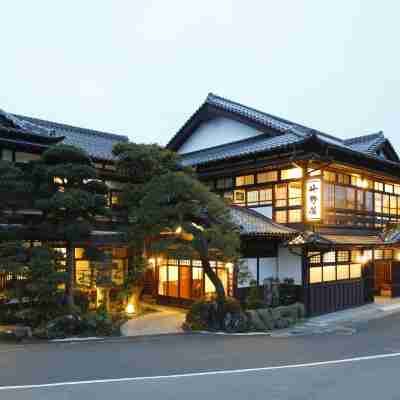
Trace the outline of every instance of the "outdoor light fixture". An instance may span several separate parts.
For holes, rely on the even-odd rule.
[[[182,233],[182,228],[180,225],[175,231],[176,234],[178,234]]]
[[[129,314],[133,314],[135,311],[134,305],[130,303],[128,303],[128,305],[126,307],[126,313]]]

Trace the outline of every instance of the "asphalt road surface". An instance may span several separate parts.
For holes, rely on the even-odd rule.
[[[379,398],[400,399],[399,371],[400,367],[400,316],[393,316],[360,325],[355,335],[320,335],[285,338],[272,338],[261,336],[234,336],[188,335],[139,338],[94,343],[67,343],[13,346],[0,345],[0,399],[42,400],[49,399],[109,399],[116,400],[137,398],[141,395],[143,399],[215,399],[323,399],[354,398],[373,399]]]

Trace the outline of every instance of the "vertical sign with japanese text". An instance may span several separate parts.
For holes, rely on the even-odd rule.
[[[306,216],[307,220],[312,221],[317,221],[321,219],[321,179],[312,179],[307,181],[306,186]]]

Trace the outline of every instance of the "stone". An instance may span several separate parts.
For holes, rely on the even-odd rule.
[[[26,338],[32,338],[32,331],[30,327],[29,326],[17,325],[14,330],[14,334],[17,340],[19,340],[19,341]]]
[[[264,324],[266,328],[266,329],[270,330],[274,329],[275,325],[273,317],[271,312],[269,308],[262,308],[264,309],[260,309],[256,310],[260,318]]]
[[[267,328],[259,316],[256,310],[248,310],[247,315],[250,321],[251,328],[258,331],[265,331]]]

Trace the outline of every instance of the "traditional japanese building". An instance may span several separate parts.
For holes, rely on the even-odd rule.
[[[206,100],[168,143],[168,147],[182,155],[184,165],[194,167],[200,177],[213,191],[230,200],[237,211],[240,207],[244,215],[251,215],[254,220],[261,220],[272,229],[278,230],[292,229],[279,236],[247,235],[243,254],[254,279],[261,283],[264,277],[291,278],[303,288],[303,300],[310,315],[325,313],[373,301],[375,295],[386,296],[400,296],[400,253],[397,249],[397,225],[400,218],[400,160],[389,140],[380,132],[348,139],[341,139],[314,129],[262,112],[232,101],[210,94]]]
[[[118,196],[121,186],[115,171],[115,167],[112,152],[113,145],[119,142],[128,142],[128,137],[48,121],[24,116],[11,114],[0,110],[0,159],[17,163],[23,168],[31,161],[37,160],[42,152],[52,145],[59,143],[71,144],[82,148],[89,154],[93,161],[100,177],[109,187],[108,202],[109,207],[117,209],[119,200]],[[98,220],[89,240],[75,249],[75,274],[77,283],[82,287],[92,292],[94,300],[96,296],[96,288],[93,284],[92,273],[89,260],[84,258],[84,247],[89,244],[98,246],[110,255],[114,266],[113,279],[116,284],[122,283],[123,274],[127,267],[127,250],[120,234],[115,229],[113,218]],[[28,198],[27,205],[15,213],[19,223],[23,223],[34,220],[38,212],[29,208],[30,202]],[[51,245],[58,250],[61,257],[65,257],[65,245],[61,242],[54,241]],[[25,244],[33,246],[41,245],[40,241],[33,237],[28,237]],[[0,294],[10,276],[0,274]],[[7,219],[0,223],[2,224],[11,222]]]

